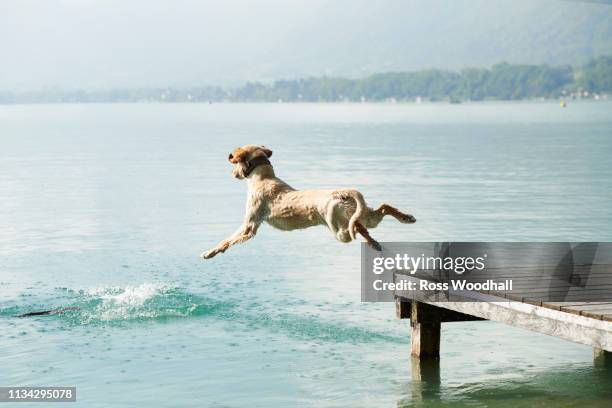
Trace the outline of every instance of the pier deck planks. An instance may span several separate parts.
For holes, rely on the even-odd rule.
[[[597,265],[578,265],[571,274],[571,285],[561,277],[557,280],[541,280],[537,278],[543,269],[529,268],[519,268],[511,270],[495,270],[482,275],[483,282],[490,278],[499,281],[506,278],[513,280],[513,291],[479,291],[465,292],[469,298],[479,299],[479,301],[457,302],[432,301],[425,299],[412,298],[403,291],[397,295],[399,301],[421,302],[479,318],[496,321],[559,337],[612,352],[612,265]],[[430,270],[414,275],[396,274],[396,279],[416,280],[421,279],[433,280]]]

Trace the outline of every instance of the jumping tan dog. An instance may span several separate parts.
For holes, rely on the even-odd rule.
[[[391,215],[400,222],[410,224],[417,221],[414,217],[386,204],[382,204],[375,211],[367,206],[361,193],[354,189],[332,190],[309,190],[297,191],[276,176],[269,160],[273,152],[264,146],[246,145],[234,150],[229,156],[229,160],[233,165],[232,175],[239,179],[248,179],[248,194],[246,212],[242,225],[232,236],[220,242],[217,246],[201,255],[205,259],[211,258],[236,244],[244,242],[254,237],[261,223],[265,221],[275,228],[286,231],[305,228],[317,225],[326,225],[340,242],[349,242],[355,239],[357,233],[363,236],[369,245],[380,251],[380,244],[370,236],[367,229],[376,227],[385,215]]]

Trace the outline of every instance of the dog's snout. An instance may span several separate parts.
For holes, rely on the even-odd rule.
[[[230,162],[233,158],[234,157],[232,153],[230,153],[228,157],[228,159]]]

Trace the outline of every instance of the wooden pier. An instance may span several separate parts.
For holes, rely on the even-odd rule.
[[[409,291],[396,292],[396,310],[398,319],[410,319],[412,332],[411,337],[411,353],[415,360],[439,359],[440,353],[441,323],[480,320],[490,320],[568,340],[593,347],[596,361],[608,365],[612,363],[612,290],[608,283],[612,278],[612,265],[601,265],[585,284],[571,289],[564,287],[560,294],[563,301],[557,301],[551,294],[550,281],[544,288],[538,288],[536,281],[524,286],[524,291],[516,290],[505,292],[483,291],[465,291],[454,293],[449,296],[448,292],[423,297]],[[397,274],[394,280],[419,281],[419,277]],[[547,293],[547,297],[538,299],[538,294]],[[590,301],[572,301],[573,298]],[[520,279],[515,279],[520,289]]]

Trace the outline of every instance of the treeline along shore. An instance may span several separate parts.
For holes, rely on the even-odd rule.
[[[434,69],[411,72],[393,72],[374,74],[361,79],[353,79],[334,77],[315,77],[292,80],[279,80],[272,83],[251,82],[232,88],[209,86],[182,88],[158,88],[101,90],[97,91],[48,89],[28,92],[13,92],[0,90],[0,104],[25,103],[100,103],[123,102],[292,102],[435,101],[450,101],[513,100],[543,98],[607,98],[612,92],[612,56],[601,56],[579,67],[564,66],[496,64],[490,68],[467,68],[458,72]]]

